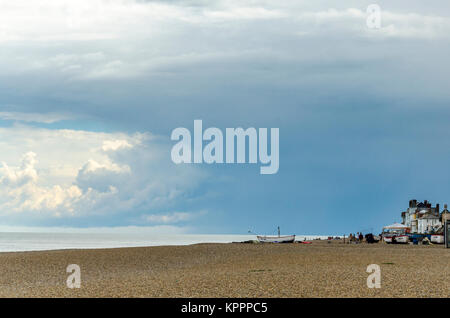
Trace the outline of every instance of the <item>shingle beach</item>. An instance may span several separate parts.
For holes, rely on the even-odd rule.
[[[186,246],[167,246],[128,248],[0,253],[0,297],[450,297],[450,250],[437,245],[425,246],[374,244],[344,244],[339,241],[328,242],[314,240],[312,244],[201,244]],[[81,269],[81,289],[71,289],[66,286],[67,276],[66,269],[69,264],[78,264]],[[371,289],[367,287],[367,267],[371,264],[378,264],[381,268],[381,289]]]

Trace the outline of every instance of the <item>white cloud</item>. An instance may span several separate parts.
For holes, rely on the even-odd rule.
[[[81,217],[91,215],[108,215],[115,217],[138,211],[145,214],[155,209],[159,211],[171,208],[197,186],[202,177],[193,167],[177,167],[171,162],[169,146],[158,137],[147,134],[102,133],[68,130],[54,130],[21,126],[16,126],[9,128],[0,128],[0,153],[5,154],[0,171],[0,214],[7,215],[25,214],[31,217],[41,216],[50,217]],[[173,214],[171,220],[181,220],[188,216],[183,214]],[[19,155],[27,148],[31,149],[19,160]]]
[[[129,135],[122,133],[109,133],[82,131],[63,129],[54,130],[50,129],[42,129],[19,124],[16,124],[12,127],[0,127],[0,160],[11,166],[15,166],[19,164],[20,160],[25,153],[32,152],[36,153],[37,162],[35,163],[36,169],[40,174],[44,174],[46,178],[40,178],[40,182],[46,185],[59,184],[70,184],[77,175],[80,168],[90,160],[103,164],[107,164],[109,156],[102,150],[104,142],[110,142],[116,140],[125,140],[131,145],[138,142],[142,139],[151,137],[144,134]]]
[[[23,157],[21,163],[21,167],[16,169],[12,169],[4,162],[2,162],[2,166],[0,169],[1,174],[0,183],[5,186],[20,186],[29,182],[35,182],[37,179],[37,173],[34,167],[36,160],[36,154],[32,152],[27,152]]]
[[[160,224],[176,223],[188,221],[204,213],[181,212],[173,212],[175,213],[163,214],[157,214],[145,215],[142,217],[146,220],[145,221],[149,223]]]
[[[209,10],[204,10],[204,17],[209,18],[220,20],[224,20],[228,19],[235,20],[267,19],[274,19],[281,18],[289,16],[288,12],[276,9],[271,8],[267,9],[262,7],[238,7],[240,6],[234,8],[232,7],[220,10],[213,8]]]
[[[61,187],[60,185],[54,185],[50,187],[37,186],[38,178],[38,173],[35,168],[36,162],[36,154],[32,152],[28,152],[22,157],[20,167],[10,168],[4,161],[0,170],[0,183],[1,187],[0,194],[0,210],[12,212],[33,211],[53,211],[55,215],[59,215],[63,209],[68,213],[74,213],[72,202],[82,196],[81,190],[76,186]]]
[[[291,46],[299,39],[294,35],[313,36],[388,37],[448,37],[450,29],[450,18],[445,16],[393,11],[382,7],[382,28],[376,32],[367,28],[365,7],[355,6],[356,2],[347,4],[325,3],[311,5],[306,2],[291,1],[283,2],[272,1],[256,2],[252,1],[186,2],[171,2],[119,0],[98,0],[30,1],[21,0],[17,1],[0,1],[0,41],[4,46],[0,54],[2,71],[10,73],[54,71],[65,78],[72,80],[92,80],[108,78],[128,78],[150,73],[155,74],[168,62],[208,56],[233,56],[250,50],[256,54],[268,50],[268,44],[279,38],[290,38]],[[40,43],[58,43],[58,49],[52,49]],[[276,46],[270,46],[271,51],[277,51]],[[286,52],[283,46],[278,51]]]
[[[54,113],[48,113],[16,112],[0,112],[0,119],[13,121],[24,122],[46,123],[47,124],[54,123],[63,120],[74,119],[74,115],[66,115]]]
[[[122,148],[132,148],[132,145],[126,140],[106,140],[108,141],[104,141],[103,144],[102,148],[104,151],[108,151],[110,150],[115,151]]]
[[[334,36],[345,34],[353,37],[357,36],[364,37],[369,36],[379,38],[391,37],[406,38],[423,38],[427,39],[435,37],[447,37],[450,30],[450,18],[443,16],[422,15],[417,13],[405,13],[393,12],[383,8],[380,13],[381,21],[381,25],[380,29],[370,29],[366,27],[366,20],[368,15],[364,9],[358,8],[337,9],[331,8],[326,10],[318,11],[301,12],[296,18],[302,23],[304,29],[301,35],[317,33],[321,31],[333,32]]]
[[[123,226],[101,227],[90,227],[86,228],[76,227],[52,227],[10,226],[0,225],[0,232],[41,233],[92,233],[99,234],[97,233],[126,234],[184,234],[190,231],[190,227],[184,227],[169,225],[143,226]]]

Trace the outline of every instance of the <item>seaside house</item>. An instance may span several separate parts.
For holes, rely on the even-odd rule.
[[[418,219],[418,233],[424,234],[429,233],[433,233],[436,228],[440,227],[441,224],[439,216],[438,216],[431,214],[426,214]]]
[[[418,203],[417,200],[414,199],[409,201],[409,205],[408,209],[401,214],[402,218],[402,223],[411,229],[411,233],[425,234],[429,234],[433,233],[442,226],[442,222],[443,216],[450,219],[450,213],[447,209],[447,205],[445,205],[445,208],[442,214],[440,214],[440,207],[438,203],[433,207],[431,203],[426,200]]]
[[[447,204],[445,204],[444,207],[444,209],[441,214],[441,221],[442,225],[444,225],[446,221],[450,222],[450,213],[447,209]]]

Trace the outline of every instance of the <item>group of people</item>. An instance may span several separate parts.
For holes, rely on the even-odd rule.
[[[350,233],[349,236],[349,242],[363,242],[364,238],[363,234],[360,232],[355,233],[357,234]]]

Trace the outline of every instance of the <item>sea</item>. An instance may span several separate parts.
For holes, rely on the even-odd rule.
[[[45,250],[78,249],[114,248],[125,247],[159,246],[178,245],[188,245],[202,243],[222,243],[241,242],[251,240],[256,240],[256,235],[204,234],[165,234],[125,233],[60,233],[0,232],[0,252],[40,251]],[[305,236],[296,236],[296,240],[326,239],[328,236],[319,236],[315,235]]]

